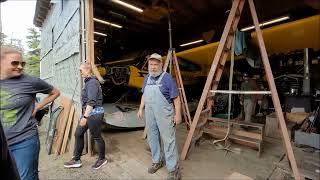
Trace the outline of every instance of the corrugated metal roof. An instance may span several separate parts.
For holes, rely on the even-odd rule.
[[[50,8],[50,1],[52,0],[37,0],[36,6],[35,13],[34,17],[33,22],[36,27],[42,27],[42,24],[46,17]]]

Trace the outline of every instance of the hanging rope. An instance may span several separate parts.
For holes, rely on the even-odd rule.
[[[231,47],[231,62],[230,66],[229,83],[229,91],[232,91],[233,76],[234,62],[234,55],[235,37],[234,35]],[[224,138],[219,140],[215,140],[214,139],[213,144],[223,141],[225,141],[228,137],[230,133],[231,125],[230,121],[231,117],[230,119],[231,110],[231,106],[232,102],[231,103],[232,96],[231,92],[228,96],[229,96],[228,103],[228,129],[226,134]]]

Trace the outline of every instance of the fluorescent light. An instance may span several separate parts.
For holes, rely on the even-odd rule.
[[[104,24],[112,26],[118,28],[122,28],[122,26],[120,25],[116,25],[118,24],[111,23],[107,21],[102,20],[95,18],[93,18],[94,21]]]
[[[108,35],[103,33],[97,32],[95,32],[93,33],[101,36],[106,36]]]
[[[99,42],[96,40],[94,40],[94,43]],[[84,43],[87,43],[85,40]]]
[[[258,25],[261,27],[262,26],[273,24],[279,22],[284,21],[290,18],[289,16],[285,16],[283,17],[282,17],[274,19],[264,22]],[[255,28],[254,26],[251,26],[243,28],[242,27],[241,31],[247,31]]]
[[[203,40],[195,40],[197,41],[188,42],[190,43],[181,44],[180,46],[182,47],[187,46],[193,44],[199,43],[205,41]]]
[[[144,12],[143,11],[142,9],[127,3],[119,0],[110,0],[113,2],[123,6],[132,10],[136,11],[140,13]]]

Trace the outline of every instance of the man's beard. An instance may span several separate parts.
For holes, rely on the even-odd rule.
[[[159,76],[162,72],[162,70],[155,72],[151,72],[153,71],[149,70],[149,74],[153,77],[155,77]]]

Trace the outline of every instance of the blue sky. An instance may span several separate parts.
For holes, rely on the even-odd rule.
[[[21,39],[25,49],[27,50],[27,48],[25,38],[27,34],[27,29],[31,27],[34,27],[33,23],[33,19],[35,10],[36,0],[8,0],[5,2],[1,3],[1,12],[2,28],[2,32],[8,36],[7,40],[8,39],[13,38]]]

